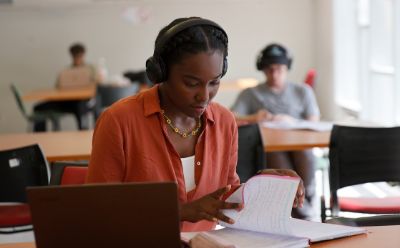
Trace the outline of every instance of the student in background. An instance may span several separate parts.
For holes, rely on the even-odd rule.
[[[199,231],[212,229],[218,220],[232,222],[228,217],[222,214],[221,209],[237,209],[241,207],[238,203],[228,203],[221,200],[221,196],[240,183],[236,170],[238,146],[237,126],[232,113],[212,100],[217,93],[221,79],[227,71],[228,37],[223,29],[217,24],[211,21],[196,17],[177,19],[162,29],[156,38],[154,53],[146,62],[147,74],[155,86],[147,90],[118,102],[106,110],[97,121],[93,137],[93,145],[87,180],[88,183],[111,182],[175,181],[178,185],[182,231]],[[267,170],[263,173],[297,176],[295,172],[290,170]],[[295,205],[302,204],[304,188],[299,187]]]
[[[70,46],[69,50],[72,60],[72,65],[60,72],[56,83],[56,87],[61,90],[79,88],[84,87],[88,87],[99,82],[101,79],[94,66],[85,63],[85,48],[81,43],[77,43]],[[88,123],[83,120],[82,115],[87,113],[94,105],[93,100],[90,99],[86,100],[79,100],[57,101],[50,101],[37,104],[34,108],[34,111],[56,111],[74,114],[77,121],[78,127],[80,130],[84,129],[88,129]],[[46,131],[46,121],[39,121],[34,123],[34,132],[42,131]]]
[[[288,71],[291,67],[292,59],[287,49],[283,46],[279,44],[270,44],[263,49],[257,58],[256,64],[257,68],[265,74],[266,82],[251,88],[246,89],[240,93],[231,109],[234,113],[238,123],[253,123],[263,121],[284,121],[289,122],[299,119],[314,121],[318,121],[320,114],[316,99],[312,89],[307,84],[297,84],[287,81],[287,75]],[[312,203],[315,198],[315,183],[314,179],[315,167],[314,157],[310,149],[305,151],[279,152],[270,152],[266,154],[268,168],[290,169],[294,169],[300,176],[303,179],[306,190],[305,204],[302,209],[295,209],[293,216],[298,218],[313,219],[316,215],[316,211],[312,207]]]

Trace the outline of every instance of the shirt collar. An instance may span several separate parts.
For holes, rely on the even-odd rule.
[[[144,116],[147,117],[153,114],[162,112],[161,111],[160,102],[158,91],[159,87],[159,84],[157,84],[151,88],[143,93],[144,101]],[[214,114],[211,107],[211,103],[206,109],[204,113],[204,118],[214,124],[215,120],[214,119]]]

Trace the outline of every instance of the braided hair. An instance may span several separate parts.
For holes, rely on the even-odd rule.
[[[183,30],[175,35],[164,45],[159,53],[166,65],[168,72],[170,65],[179,63],[183,58],[189,54],[196,54],[201,52],[216,51],[220,51],[225,58],[228,54],[228,37],[219,29],[210,25],[197,25]],[[177,25],[177,24],[190,19],[199,18],[197,17],[191,17],[187,18],[180,18],[176,19],[164,28],[160,30],[155,42],[156,47],[162,36],[173,26]]]

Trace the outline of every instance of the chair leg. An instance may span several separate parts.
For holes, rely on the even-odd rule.
[[[320,201],[321,206],[320,204],[321,212],[321,222],[324,223],[326,222],[326,210],[325,199],[324,195],[322,195],[320,200],[321,202]]]
[[[51,117],[52,127],[53,127],[53,131],[59,131],[61,130],[60,126],[59,119],[55,117],[53,117],[52,119]]]

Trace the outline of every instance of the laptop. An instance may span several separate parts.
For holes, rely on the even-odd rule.
[[[163,183],[135,183],[113,184],[93,184],[73,186],[59,186],[31,187],[27,189],[28,201],[30,205],[36,243],[37,248],[56,248],[125,247],[181,247],[177,189],[176,183],[171,182]]]
[[[80,66],[82,67],[78,67],[68,68],[60,72],[58,79],[58,87],[61,89],[69,89],[85,87],[92,85],[94,83],[93,74],[93,70],[91,67],[87,66]]]

